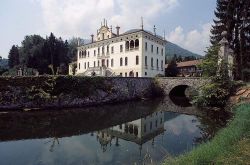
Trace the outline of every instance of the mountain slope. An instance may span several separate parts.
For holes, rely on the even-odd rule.
[[[197,54],[196,54],[183,48],[182,48],[179,46],[175,44],[168,41],[166,45],[166,56],[168,57],[172,57],[176,54],[178,56],[186,57],[189,56],[193,56],[198,58],[202,56]]]
[[[6,59],[0,59],[0,68],[4,68],[4,69],[8,68],[8,60]]]

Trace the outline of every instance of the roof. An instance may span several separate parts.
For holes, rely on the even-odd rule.
[[[177,67],[183,67],[196,66],[200,64],[201,64],[202,60],[194,60],[192,61],[186,61],[177,63]],[[165,66],[167,69],[168,65],[168,64],[166,64]]]
[[[177,67],[182,67],[195,66],[201,64],[202,60],[195,60],[191,61],[188,61],[177,63]]]

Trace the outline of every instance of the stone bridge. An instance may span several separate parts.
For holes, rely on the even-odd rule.
[[[194,89],[198,89],[200,87],[204,85],[210,81],[209,79],[205,79],[200,77],[159,77],[161,78],[157,78],[157,80],[159,84],[164,90],[165,95],[169,95],[171,91],[176,90],[182,90],[184,92],[187,87],[190,87]]]

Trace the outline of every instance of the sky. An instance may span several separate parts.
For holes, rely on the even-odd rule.
[[[165,30],[167,40],[193,52],[204,56],[204,52],[209,45],[209,39],[211,26],[214,18],[214,12],[216,5],[216,0],[0,0],[0,56],[7,58],[10,49],[12,45],[17,45],[21,46],[22,41],[26,35],[38,34],[45,38],[52,32],[58,37],[61,37],[65,40],[74,37],[89,39],[91,34],[95,34],[104,18],[108,21],[108,25],[113,27],[120,26],[122,33],[131,29],[140,28],[141,22],[141,17],[143,17],[145,29],[152,31],[155,24],[157,34],[162,36]]]

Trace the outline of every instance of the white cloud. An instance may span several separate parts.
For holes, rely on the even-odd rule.
[[[41,5],[43,15],[43,19],[45,26],[47,32],[53,32],[61,36],[65,37],[78,36],[85,37],[89,37],[90,34],[95,33],[97,29],[100,25],[101,20],[105,18],[109,21],[109,25],[118,25],[122,27],[122,31],[132,28],[138,28],[140,25],[140,19],[142,15],[145,19],[145,25],[151,26],[151,22],[152,22],[162,14],[166,12],[171,11],[174,7],[178,5],[178,0],[113,0],[32,0],[39,2]]]
[[[184,48],[196,53],[203,55],[204,55],[204,52],[209,45],[210,43],[210,31],[212,23],[207,23],[205,24],[201,25],[199,29],[195,29],[185,33],[182,27],[180,26],[176,27],[175,30],[174,30],[167,35],[167,39],[171,42],[175,43],[183,47]]]

